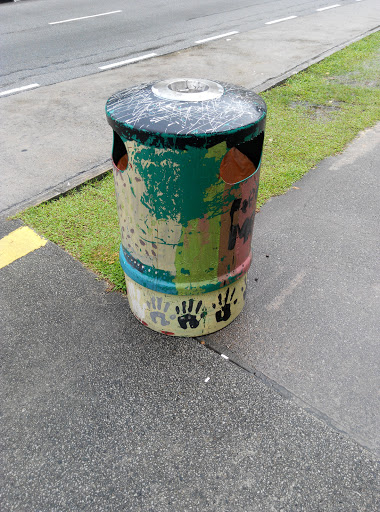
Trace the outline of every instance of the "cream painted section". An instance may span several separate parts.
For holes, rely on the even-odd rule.
[[[146,194],[146,187],[138,169],[151,164],[146,160],[140,160],[138,154],[143,146],[132,140],[125,143],[128,154],[129,161],[127,169],[122,173],[114,168],[114,177],[122,244],[131,255],[143,264],[175,273],[175,261],[177,245],[181,237],[182,226],[174,220],[157,220],[140,199]],[[159,154],[166,150],[156,148],[155,153]],[[166,160],[162,160],[161,165],[165,165]]]
[[[135,312],[135,314],[140,320],[145,321],[146,313],[147,306],[143,299],[141,290],[139,286],[133,281],[129,279],[128,288],[128,299],[130,304],[133,304],[133,308]]]
[[[139,321],[153,330],[169,335],[188,337],[202,336],[219,330],[228,325],[238,316],[244,307],[247,279],[246,275],[231,285],[212,292],[190,296],[182,296],[159,293],[143,287],[125,276],[128,294],[129,303],[132,311]]]

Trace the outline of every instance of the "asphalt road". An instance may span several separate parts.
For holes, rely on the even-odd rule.
[[[285,18],[311,15],[320,16],[318,9],[335,9],[360,0],[339,0],[339,4],[332,0],[236,0],[232,3],[228,0],[175,0],[141,0],[134,2],[123,0],[113,0],[106,3],[100,0],[24,0],[19,2],[0,4],[1,69],[0,82],[0,96],[8,95],[8,91],[26,87],[48,85],[87,75],[102,72],[102,67],[117,64],[126,60],[148,56],[152,54],[161,55],[196,45],[198,41],[229,33],[250,31]]]
[[[268,25],[263,24],[258,28],[215,40],[186,49],[101,72],[98,68],[101,64],[93,65],[91,74],[45,86],[40,76],[33,76],[26,81],[13,84],[14,89],[37,80],[41,87],[16,93],[9,93],[12,85],[0,89],[0,145],[0,166],[2,177],[0,184],[0,216],[9,216],[31,205],[53,197],[109,169],[112,132],[105,121],[104,106],[108,97],[116,91],[145,82],[176,76],[192,76],[233,83],[260,92],[368,34],[378,30],[380,8],[378,0],[363,0],[327,10]],[[0,5],[0,21],[5,7],[12,9],[20,5],[30,8],[43,2],[37,0]],[[117,14],[83,20],[87,28],[92,20],[108,20]],[[81,20],[50,26],[55,27],[80,26]],[[44,68],[55,76],[54,65]],[[113,63],[121,59],[114,56]],[[46,20],[53,19],[45,13]],[[60,19],[68,16],[67,11]]]

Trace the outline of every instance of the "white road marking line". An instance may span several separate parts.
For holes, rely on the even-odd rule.
[[[30,89],[35,88],[40,86],[39,84],[35,83],[29,85],[1,92],[0,91],[0,96],[2,96],[16,92],[24,91]]]
[[[104,70],[129,64],[153,57],[158,55],[155,53],[151,53],[139,57],[133,58],[115,63],[99,67],[100,70]]]
[[[69,22],[86,19],[91,18],[108,15],[122,12],[122,10],[116,10],[118,11],[114,11],[92,15],[81,17],[70,19],[54,22],[49,22],[49,25],[54,25]]]
[[[316,11],[320,12],[326,10],[339,7],[342,5],[340,4],[335,4],[333,5],[324,7],[316,9]]]
[[[298,17],[294,15],[284,18],[278,19],[264,23],[267,25],[273,24],[297,18]]]
[[[208,38],[195,41],[195,44],[201,44],[210,41],[226,37],[240,33],[237,31],[233,31],[231,32],[230,32],[214,36]]]
[[[207,383],[210,379],[210,377],[207,377],[204,382]]]
[[[230,358],[224,354],[221,354],[221,357],[227,360]]]

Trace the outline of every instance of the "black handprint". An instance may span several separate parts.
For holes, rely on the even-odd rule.
[[[223,306],[222,300],[222,296],[223,295],[219,294],[218,298],[221,309],[217,311],[216,312],[216,320],[217,322],[226,321],[230,318],[231,314],[231,305],[233,297],[235,292],[235,287],[233,290],[230,299],[229,296],[230,289],[228,288],[227,287],[226,295],[224,299],[224,304]],[[213,308],[215,309],[217,304],[213,304]],[[233,303],[234,304],[238,303],[237,302],[237,298]]]
[[[252,207],[255,198],[253,190],[251,192],[249,198],[244,200],[243,203],[241,198],[235,199],[232,203],[230,211],[230,216],[231,220],[228,247],[229,251],[235,248],[237,236],[240,239],[244,239],[245,244],[252,232],[255,212]],[[241,216],[240,212],[247,214],[247,208],[250,213],[249,217],[245,218],[241,226],[240,227],[239,221],[241,221]]]
[[[188,304],[188,308],[186,309],[187,305],[185,300],[182,303],[182,308],[184,314],[180,315],[180,310],[179,306],[176,306],[176,311],[179,316],[177,321],[182,329],[187,329],[187,324],[189,324],[189,327],[193,329],[198,327],[200,320],[204,317],[206,313],[205,311],[198,315],[200,309],[202,305],[202,301],[200,300],[197,305],[194,314],[191,314],[192,310],[193,310],[194,300],[190,299]]]

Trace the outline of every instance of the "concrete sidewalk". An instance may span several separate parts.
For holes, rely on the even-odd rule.
[[[259,91],[269,88],[290,76],[379,28],[380,3],[376,0],[346,4],[339,8],[318,13],[236,35],[226,40],[220,40],[129,66],[73,80],[12,96],[1,98],[0,103],[1,118],[0,137],[3,146],[0,155],[0,166],[2,173],[0,200],[0,217],[6,217],[32,205],[55,196],[111,168],[109,159],[112,141],[112,133],[105,120],[104,108],[107,98],[117,91],[136,84],[174,76],[192,76],[229,82]]]
[[[361,511],[372,512],[379,509],[377,402],[379,349],[377,339],[379,274],[374,257],[378,222],[376,170],[379,159],[378,127],[362,134],[343,154],[324,161],[284,196],[272,199],[257,216],[254,237],[254,263],[249,274],[249,292],[245,313],[231,326],[206,339],[207,345],[230,355],[230,361],[193,339],[169,338],[143,327],[130,313],[125,296],[106,292],[106,285],[52,242],[1,269],[2,338],[4,359],[1,385],[3,458],[2,507],[5,511],[179,511]],[[1,221],[0,238],[19,227],[18,221]]]
[[[346,432],[360,443],[380,455],[380,348],[379,344],[380,322],[379,198],[380,124],[364,132],[342,154],[325,160],[307,174],[285,195],[271,200],[262,208],[255,224],[253,239],[253,260],[245,310],[231,326],[207,338],[207,344],[215,350],[223,351],[239,364],[255,373],[265,375],[280,390],[285,389],[297,398],[298,403],[340,431]]]

